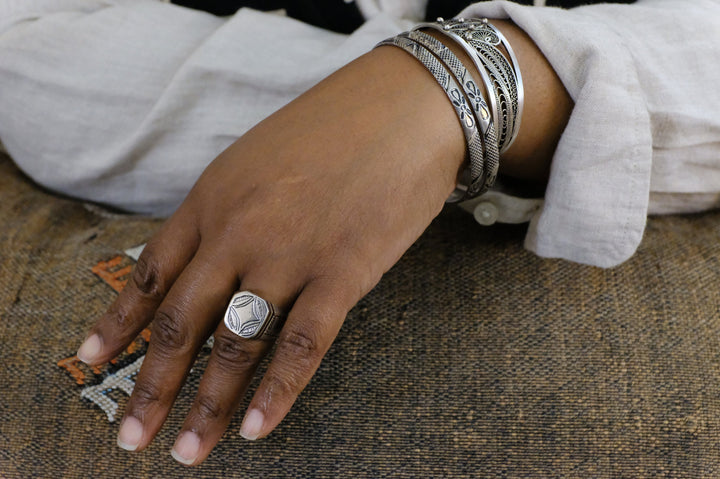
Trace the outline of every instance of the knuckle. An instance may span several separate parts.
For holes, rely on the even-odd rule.
[[[133,410],[144,410],[161,401],[161,391],[153,381],[138,381],[134,386],[132,395],[133,401]]]
[[[266,398],[270,399],[278,397],[290,397],[299,393],[302,388],[295,375],[287,375],[271,374],[269,373],[262,379],[266,389],[264,390]]]
[[[213,349],[216,359],[226,368],[236,370],[243,370],[252,368],[256,363],[258,359],[258,355],[248,349],[247,341],[242,341],[225,334],[218,334],[215,338]]]
[[[219,418],[225,417],[227,414],[226,408],[223,407],[221,402],[216,398],[206,395],[197,396],[195,411],[198,417],[202,420],[209,421],[213,421]]]
[[[139,257],[132,274],[132,281],[137,289],[144,295],[156,298],[164,296],[165,292],[162,280],[161,269],[160,265],[152,253],[147,251]]]
[[[117,301],[106,311],[104,318],[114,330],[124,330],[125,328],[133,326],[133,322],[129,313],[128,309]]]
[[[315,370],[319,364],[324,353],[324,349],[320,339],[322,335],[316,330],[311,328],[294,326],[285,328],[282,333],[271,365],[263,380],[265,394],[268,399],[277,396],[288,398],[295,396],[306,386]]]
[[[290,355],[296,358],[301,359],[305,358],[310,359],[316,358],[320,352],[319,343],[317,333],[306,327],[290,327],[284,329],[280,338],[282,348]]]
[[[169,350],[175,350],[180,349],[187,345],[190,337],[187,324],[183,314],[177,309],[169,308],[157,311],[153,322],[152,341],[162,349]]]

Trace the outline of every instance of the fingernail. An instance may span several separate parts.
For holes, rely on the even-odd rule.
[[[143,428],[141,422],[136,418],[128,415],[123,421],[117,439],[118,446],[128,451],[133,451],[137,449],[143,436]]]
[[[186,465],[191,465],[197,460],[198,452],[199,454],[200,442],[199,437],[193,432],[187,431],[182,433],[176,441],[171,452],[172,457],[179,462]]]
[[[240,432],[242,437],[248,440],[253,440],[257,439],[261,432],[264,421],[264,415],[257,409],[251,409],[246,415],[242,424]]]
[[[97,334],[93,334],[84,341],[77,352],[77,357],[83,362],[87,364],[91,364],[99,355],[101,351],[102,344],[100,338]]]

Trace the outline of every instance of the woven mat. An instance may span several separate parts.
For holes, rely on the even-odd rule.
[[[270,437],[252,444],[239,437],[240,413],[205,464],[191,471],[175,463],[168,455],[184,414],[188,410],[208,353],[205,349],[161,434],[145,453],[131,454],[116,448],[115,439],[127,392],[107,378],[129,377],[147,345],[142,337],[113,364],[94,371],[74,362],[72,356],[92,321],[110,304],[132,261],[122,251],[147,240],[159,222],[116,214],[48,194],[27,181],[5,156],[0,162],[0,336],[3,346],[0,352],[0,478],[236,477],[249,478],[442,477],[717,477],[720,473],[720,325],[718,280],[720,276],[720,214],[652,219],[638,255],[618,269],[605,270],[536,257],[521,249],[523,227],[482,227],[456,208],[448,208],[368,296],[355,307],[317,374],[281,426]]]

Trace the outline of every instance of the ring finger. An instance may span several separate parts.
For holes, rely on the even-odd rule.
[[[239,405],[252,379],[260,361],[274,343],[270,338],[242,338],[229,329],[221,320],[214,334],[214,343],[210,358],[198,389],[197,395],[172,451],[172,455],[177,461],[187,465],[198,463],[205,459],[222,436]],[[283,310],[287,311],[295,296],[298,289],[289,284],[283,286],[274,281],[272,285],[266,284],[269,278],[282,278],[282,272],[272,273],[264,267],[262,278],[256,281],[251,277],[243,278],[241,290],[250,291],[274,305],[283,305]],[[275,293],[271,291],[285,291],[286,293]]]

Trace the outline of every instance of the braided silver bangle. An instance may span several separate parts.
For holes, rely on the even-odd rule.
[[[470,161],[470,181],[466,187],[462,182],[458,185],[450,202],[480,195],[489,189],[493,184],[497,176],[499,167],[499,153],[496,133],[490,110],[481,91],[464,65],[447,46],[435,38],[421,31],[415,30],[400,35],[405,36],[419,43],[439,58],[461,84],[483,133],[485,164],[479,166]],[[484,176],[477,174],[484,169]]]
[[[481,189],[486,180],[484,151],[482,135],[478,129],[478,123],[473,106],[469,105],[464,93],[454,78],[432,52],[421,44],[405,36],[400,35],[380,42],[376,46],[388,45],[398,47],[409,53],[424,65],[444,90],[455,110],[462,126],[471,167],[471,173],[470,186],[479,185],[474,188]],[[448,201],[453,202],[469,195],[465,192],[458,194],[457,189]]]

